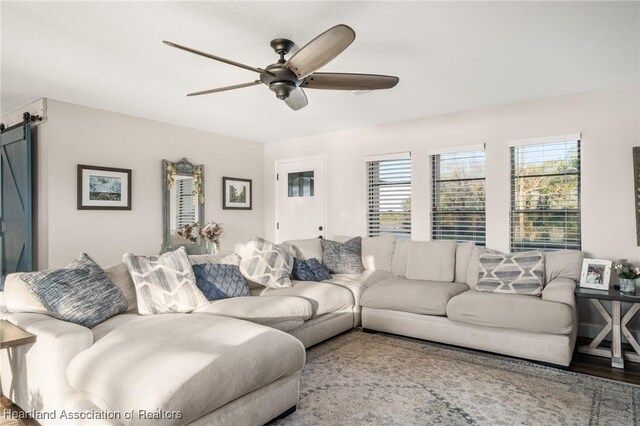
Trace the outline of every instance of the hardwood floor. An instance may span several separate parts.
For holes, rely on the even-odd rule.
[[[611,367],[611,360],[607,358],[579,353],[575,351],[568,371],[571,371],[614,380],[640,385],[640,364],[625,360],[625,369],[620,369]],[[589,343],[588,339],[579,338],[576,347]],[[626,348],[622,348],[626,350],[633,350],[630,347]]]

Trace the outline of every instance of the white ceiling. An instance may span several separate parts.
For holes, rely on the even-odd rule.
[[[42,96],[259,141],[279,140],[541,98],[640,83],[640,3],[542,2],[481,3],[423,2],[240,2],[224,3],[198,2],[1,2],[1,109],[4,114]],[[310,105],[298,112],[291,111],[264,86],[186,99],[187,92],[252,81],[257,74],[167,47],[160,42],[166,39],[261,68],[278,59],[269,46],[270,39],[287,36],[301,46],[319,33],[340,22],[351,26],[358,33],[355,41],[342,55],[325,67],[323,71],[376,73],[398,75],[401,83],[394,89],[357,95],[349,92],[307,91]]]

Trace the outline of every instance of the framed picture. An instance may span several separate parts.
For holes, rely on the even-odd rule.
[[[612,261],[608,260],[590,259],[584,259],[581,274],[580,287],[602,290],[608,290],[611,270]]]
[[[223,177],[223,209],[250,210],[252,209],[252,180],[239,178]]]
[[[84,165],[77,165],[77,210],[131,210],[132,188],[131,169],[124,169],[94,166]]]

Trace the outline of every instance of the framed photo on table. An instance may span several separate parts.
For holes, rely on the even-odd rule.
[[[612,261],[608,260],[592,259],[584,259],[583,261],[580,284],[580,287],[588,288],[607,291],[609,288],[609,284],[611,271]]]
[[[131,210],[132,189],[131,169],[123,169],[106,167],[83,165],[77,165],[77,210]]]
[[[252,180],[246,179],[227,177],[223,177],[223,209],[240,210],[252,210]]]

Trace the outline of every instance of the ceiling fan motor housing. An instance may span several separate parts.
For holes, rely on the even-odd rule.
[[[266,69],[270,73],[262,73],[260,76],[260,80],[266,85],[275,93],[277,98],[283,100],[287,99],[292,91],[296,89],[303,81],[297,79],[296,75],[291,71],[283,67],[281,62],[267,66]]]

